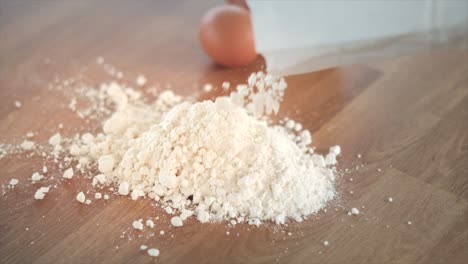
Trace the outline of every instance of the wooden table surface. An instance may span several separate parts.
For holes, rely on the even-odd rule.
[[[343,154],[339,161],[339,168],[353,168],[352,172],[340,178],[337,184],[340,196],[327,210],[301,223],[278,227],[269,225],[258,228],[240,224],[231,229],[224,224],[201,224],[192,219],[181,228],[173,228],[167,222],[168,216],[148,200],[132,201],[125,197],[85,206],[75,202],[75,194],[89,182],[78,177],[69,184],[53,190],[41,201],[33,200],[34,188],[18,188],[6,191],[0,198],[0,263],[330,263],[468,263],[468,52],[441,50],[399,58],[342,67],[286,78],[289,86],[281,113],[297,119],[313,132],[314,144],[320,152],[335,144],[342,145]],[[139,73],[145,74],[150,83],[169,84],[178,92],[185,95],[201,93],[200,98],[213,98],[217,92],[202,95],[200,85],[209,82],[219,87],[223,79],[235,84],[244,80],[250,72],[265,67],[262,59],[245,69],[228,69],[213,65],[200,49],[197,38],[198,21],[205,10],[221,1],[104,1],[0,0],[0,143],[19,143],[27,131],[39,131],[37,140],[45,144],[59,123],[65,124],[62,134],[71,136],[81,124],[74,114],[59,107],[62,99],[46,87],[55,78],[66,78],[83,75],[96,85],[110,77],[96,67],[96,57],[101,56],[124,72],[124,81],[132,82]],[[12,177],[26,183],[33,171],[42,168],[42,159],[11,155],[0,160],[0,182],[5,186]],[[157,235],[150,238],[148,229],[139,233],[131,229],[132,220],[149,216],[161,218],[156,227]],[[141,243],[160,248],[161,256],[153,259],[138,249]],[[345,213],[352,207],[360,208],[361,214],[351,217]],[[22,102],[22,108],[14,108],[15,99]],[[51,167],[50,175],[62,173]],[[165,230],[165,236],[159,235],[159,230]]]

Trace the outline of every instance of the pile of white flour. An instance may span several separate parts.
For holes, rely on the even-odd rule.
[[[332,147],[330,153],[325,157],[314,153],[310,146],[311,140],[310,132],[291,120],[275,126],[269,125],[265,118],[266,114],[277,113],[286,87],[284,80],[260,73],[250,75],[248,84],[241,85],[228,97],[218,97],[215,101],[185,102],[170,91],[162,92],[154,103],[148,104],[144,103],[139,93],[128,90],[116,83],[105,84],[100,88],[116,103],[116,111],[103,123],[102,132],[96,135],[85,133],[66,149],[82,167],[98,166],[99,174],[94,176],[93,185],[97,187],[116,186],[120,195],[130,195],[135,200],[145,196],[159,201],[166,211],[174,215],[171,222],[179,227],[185,219],[193,215],[201,222],[216,220],[227,220],[233,223],[246,222],[257,225],[267,219],[281,225],[289,218],[299,221],[323,208],[335,195],[334,185],[336,157],[340,152],[339,147]]]

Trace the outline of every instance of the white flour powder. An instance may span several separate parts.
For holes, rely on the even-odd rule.
[[[182,221],[193,214],[201,222],[216,220],[234,220],[258,225],[264,220],[271,220],[280,225],[290,218],[299,221],[323,208],[335,195],[334,187],[335,171],[333,167],[340,150],[335,146],[326,157],[312,153],[313,149],[308,146],[311,142],[310,132],[302,129],[300,123],[291,127],[273,126],[258,118],[271,113],[277,113],[286,87],[284,80],[260,73],[251,75],[247,84],[241,85],[228,97],[220,97],[214,101],[205,101],[196,103],[184,102],[170,91],[164,91],[153,104],[144,104],[135,93],[130,93],[115,82],[102,87],[117,106],[116,110],[103,126],[103,133],[93,135],[86,133],[68,149],[78,162],[84,158],[97,166],[101,173],[93,178],[93,185],[116,185],[120,195],[129,195],[135,200],[142,196],[160,201],[167,210],[175,212],[174,224],[182,227]],[[56,135],[50,143],[60,144],[60,135]]]

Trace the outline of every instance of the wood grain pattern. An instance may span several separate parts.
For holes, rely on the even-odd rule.
[[[176,229],[168,225],[168,216],[151,201],[143,200],[136,202],[121,198],[88,206],[79,205],[74,198],[77,192],[90,185],[87,180],[77,178],[57,190],[52,190],[43,201],[33,201],[34,188],[16,189],[0,197],[0,263],[154,263],[302,263],[468,263],[468,52],[442,50],[411,56],[332,69],[287,78],[289,86],[282,113],[296,119],[313,131],[314,143],[319,151],[325,151],[330,145],[341,144],[344,153],[339,162],[342,168],[354,168],[350,174],[339,178],[337,186],[341,195],[327,210],[302,223],[291,223],[283,227],[266,226],[258,228],[242,225],[230,229],[223,223],[201,224],[192,219],[184,223],[184,227]],[[46,85],[56,78],[85,76],[90,83],[98,83],[109,78],[94,65],[96,57],[101,56],[124,72],[126,81],[133,82],[138,73],[145,73],[150,83],[169,84],[179,93],[191,95],[201,92],[200,84],[210,82],[219,87],[224,79],[234,84],[244,81],[251,71],[262,69],[265,63],[260,59],[245,69],[229,69],[213,65],[197,45],[197,21],[208,8],[219,3],[215,1],[68,1],[0,0],[0,141],[18,143],[27,131],[40,131],[37,141],[45,143],[60,122],[66,125],[63,134],[72,135],[81,128],[84,122],[68,111],[61,110],[61,96],[48,90]],[[0,182],[5,185],[13,176],[25,183],[33,171],[43,167],[40,159],[17,155],[0,159]],[[159,216],[155,237],[147,237],[151,231],[136,232],[130,228],[134,219]],[[154,260],[138,249],[142,243],[161,249],[161,256]],[[352,217],[345,215],[350,207],[359,207],[363,214]],[[212,98],[221,92],[215,91],[208,94],[199,93],[199,98]],[[13,100],[20,100],[24,105],[19,110],[13,107]],[[51,174],[59,174],[58,168],[48,161]],[[331,244],[326,247],[322,243],[325,239]],[[393,197],[394,203],[387,202],[388,197]],[[165,230],[165,236],[159,235],[159,230]]]

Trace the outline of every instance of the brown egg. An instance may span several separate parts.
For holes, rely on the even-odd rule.
[[[227,5],[214,8],[208,11],[202,19],[199,34],[201,44],[206,53],[216,62],[222,65],[229,66],[245,66],[254,60],[257,55],[255,47],[252,25],[249,11],[243,8],[233,5]]]
[[[249,8],[246,2],[246,0],[228,0],[226,1],[230,4],[237,5],[246,9],[249,10]]]

